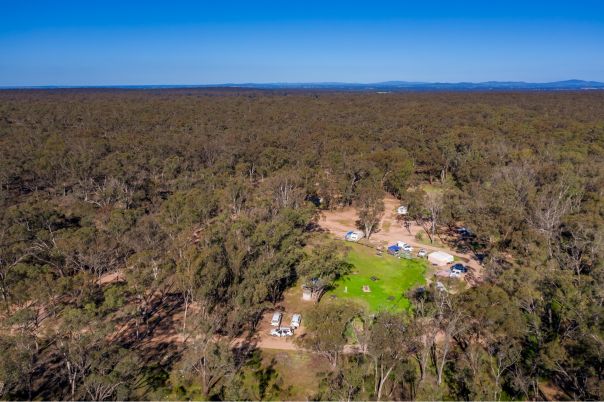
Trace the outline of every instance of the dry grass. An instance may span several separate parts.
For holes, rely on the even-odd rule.
[[[285,400],[307,400],[316,395],[319,389],[319,377],[321,373],[330,371],[331,367],[326,359],[315,354],[299,351],[291,351],[263,350],[263,364],[267,367],[272,366],[278,374],[278,382],[281,393],[278,399]]]

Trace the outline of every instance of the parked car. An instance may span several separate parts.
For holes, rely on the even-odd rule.
[[[420,250],[418,252],[417,256],[422,258],[427,256],[427,252],[424,248],[420,248]]]
[[[277,312],[274,313],[271,322],[271,326],[275,326],[277,327],[280,325],[282,317],[282,313],[277,311]]]
[[[413,251],[413,247],[405,242],[399,241],[397,243],[397,246],[401,248],[402,251],[407,252],[411,252]]]
[[[460,263],[456,263],[458,264],[454,264],[450,269],[451,272],[454,273],[460,274],[462,273],[466,273],[468,270],[468,268],[462,264]]]
[[[290,326],[295,329],[296,329],[300,326],[301,320],[301,315],[299,314],[293,314]]]
[[[469,229],[465,227],[461,227],[457,229],[457,232],[463,237],[473,237],[473,232]]]
[[[291,328],[287,327],[282,327],[280,328],[276,328],[271,330],[270,335],[280,337],[293,336],[293,331]]]
[[[451,271],[449,275],[450,278],[459,278],[461,275],[462,274],[457,271]]]

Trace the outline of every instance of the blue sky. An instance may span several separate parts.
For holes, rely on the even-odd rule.
[[[574,78],[604,81],[604,1],[537,1],[495,0],[473,1],[320,1],[151,1],[34,1],[0,0],[0,86],[55,85],[202,84],[257,82],[374,82],[392,80],[454,82],[462,81],[517,80],[540,82]]]

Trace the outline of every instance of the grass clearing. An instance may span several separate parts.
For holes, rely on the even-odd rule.
[[[384,310],[402,311],[409,308],[410,302],[405,296],[406,292],[413,287],[426,283],[424,275],[426,271],[426,262],[415,259],[410,260],[400,259],[389,255],[377,256],[374,249],[355,244],[353,244],[347,256],[347,261],[353,265],[352,273],[337,281],[333,290],[328,293],[325,297],[335,296],[340,299],[347,299],[354,300],[373,312]],[[363,292],[363,286],[369,286],[370,292]],[[372,281],[372,276],[378,279]]]
[[[444,189],[442,185],[436,184],[432,184],[424,183],[419,186],[420,189],[427,193],[443,193]]]

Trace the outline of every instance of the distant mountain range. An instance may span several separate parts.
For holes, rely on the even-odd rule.
[[[94,86],[26,86],[0,87],[4,89],[49,89],[72,88],[105,88],[128,89],[167,89],[190,88],[235,88],[281,90],[290,89],[313,90],[350,91],[373,91],[380,92],[415,91],[512,91],[516,90],[537,91],[582,90],[604,90],[604,82],[577,80],[570,80],[541,83],[534,83],[518,81],[491,81],[474,83],[468,82],[449,83],[445,82],[425,82],[391,81],[372,83],[319,82],[313,83],[232,83],[205,85],[120,85]]]
[[[468,91],[515,90],[581,90],[604,89],[604,82],[576,80],[568,80],[544,83],[533,83],[517,81],[492,81],[475,83],[469,82],[460,82],[456,83],[391,81],[375,83],[354,83],[332,82],[308,83],[270,83],[260,84],[256,83],[234,84],[208,85],[204,87],[230,87],[264,89],[314,89],[360,91],[429,91],[433,90],[442,91]]]

